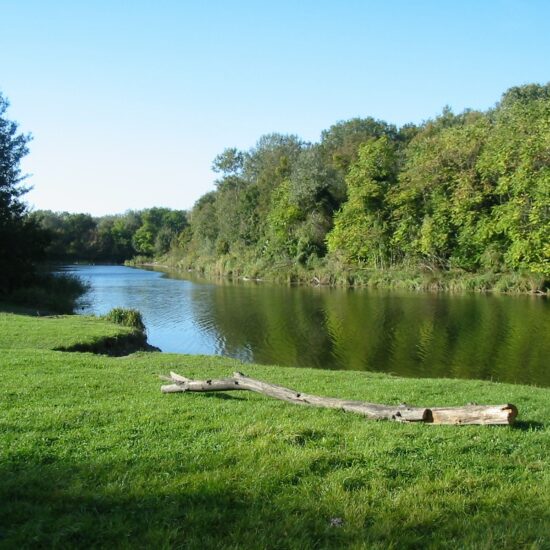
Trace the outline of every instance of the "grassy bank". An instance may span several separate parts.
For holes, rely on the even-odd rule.
[[[111,355],[124,355],[139,350],[146,350],[148,346],[145,332],[139,328],[111,322],[106,319],[101,319],[94,317],[70,316],[61,316],[41,317],[7,313],[0,313],[0,350],[17,350],[24,349],[66,351],[77,351]]]
[[[98,319],[77,317],[38,318],[0,313],[0,538],[0,547],[277,548],[547,548],[550,513],[550,390],[474,381],[400,379],[384,375],[245,365],[231,359],[140,352],[118,358],[88,353],[54,351],[127,336],[133,329]],[[301,408],[253,394],[160,394],[158,375],[172,370],[194,377],[208,378],[229,375],[233,370],[312,393],[391,403],[430,405],[515,402],[520,411],[520,422],[514,427],[458,427],[369,422],[358,416],[329,410]]]
[[[203,276],[215,278],[258,279],[265,281],[290,284],[307,284],[350,287],[359,287],[436,292],[442,291],[453,292],[485,292],[535,294],[548,295],[550,291],[550,282],[542,274],[523,272],[467,272],[463,270],[443,270],[428,266],[403,266],[383,269],[361,268],[342,265],[334,260],[319,260],[306,265],[290,262],[275,262],[241,256],[223,255],[219,257],[182,257],[175,254],[152,260],[141,256],[125,263],[132,266],[149,265],[161,265],[185,272],[190,271],[196,272]]]

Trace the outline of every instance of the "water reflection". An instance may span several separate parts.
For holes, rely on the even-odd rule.
[[[548,360],[550,353],[550,311],[547,299],[532,297],[398,293],[258,285],[252,283],[216,284],[166,277],[163,273],[112,266],[78,266],[69,268],[91,282],[93,288],[85,312],[101,314],[116,306],[134,307],[143,311],[150,342],[165,351],[226,355],[246,361],[294,366],[391,372],[402,376],[477,378],[550,386],[550,371]]]

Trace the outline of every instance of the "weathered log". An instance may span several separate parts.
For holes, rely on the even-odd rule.
[[[511,404],[504,404],[502,405],[469,405],[461,407],[441,407],[431,408],[432,416],[432,423],[437,424],[512,424],[517,416],[518,412],[517,408]]]
[[[469,405],[462,407],[440,407],[436,408],[414,407],[405,404],[397,405],[389,405],[311,395],[273,384],[254,379],[237,372],[230,378],[221,379],[193,380],[171,372],[169,377],[160,377],[173,383],[161,387],[162,393],[227,391],[246,390],[264,394],[268,396],[295,404],[337,409],[360,414],[370,419],[382,419],[403,422],[420,422],[438,424],[512,424],[517,414],[517,408],[512,404],[500,405]]]

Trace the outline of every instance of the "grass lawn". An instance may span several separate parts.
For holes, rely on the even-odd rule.
[[[73,317],[38,318],[0,313],[0,548],[102,547],[183,548],[550,548],[550,389],[475,381],[402,379],[376,374],[245,365],[231,359],[140,352],[118,358],[88,353],[53,351],[60,348],[101,346],[101,338],[125,339],[132,330],[94,318]],[[440,426],[367,421],[362,417],[337,411],[295,406],[247,392],[212,394],[161,394],[158,376],[171,370],[195,378],[229,376],[234,370],[306,392],[378,402],[439,406],[469,403],[514,403],[520,411],[516,426]]]
[[[139,331],[129,327],[114,324],[100,318],[71,315],[58,315],[46,317],[27,316],[0,312],[0,350],[32,349],[36,350],[87,351],[102,353],[114,353],[143,347],[145,342],[144,335]]]

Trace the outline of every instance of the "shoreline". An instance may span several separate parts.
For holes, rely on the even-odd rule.
[[[382,270],[368,269],[347,270],[338,272],[330,272],[325,269],[314,270],[296,266],[292,268],[278,271],[263,271],[254,273],[245,267],[224,268],[219,262],[203,264],[198,267],[185,266],[178,262],[162,260],[140,261],[131,260],[123,263],[129,267],[144,267],[164,269],[182,273],[194,274],[202,278],[213,280],[220,279],[281,285],[299,285],[315,287],[393,290],[403,290],[415,292],[460,294],[461,293],[472,293],[503,295],[522,295],[545,298],[550,296],[549,282],[540,274],[526,274],[510,272],[500,273],[491,272],[469,273],[461,271],[430,271],[399,269],[395,268]]]

